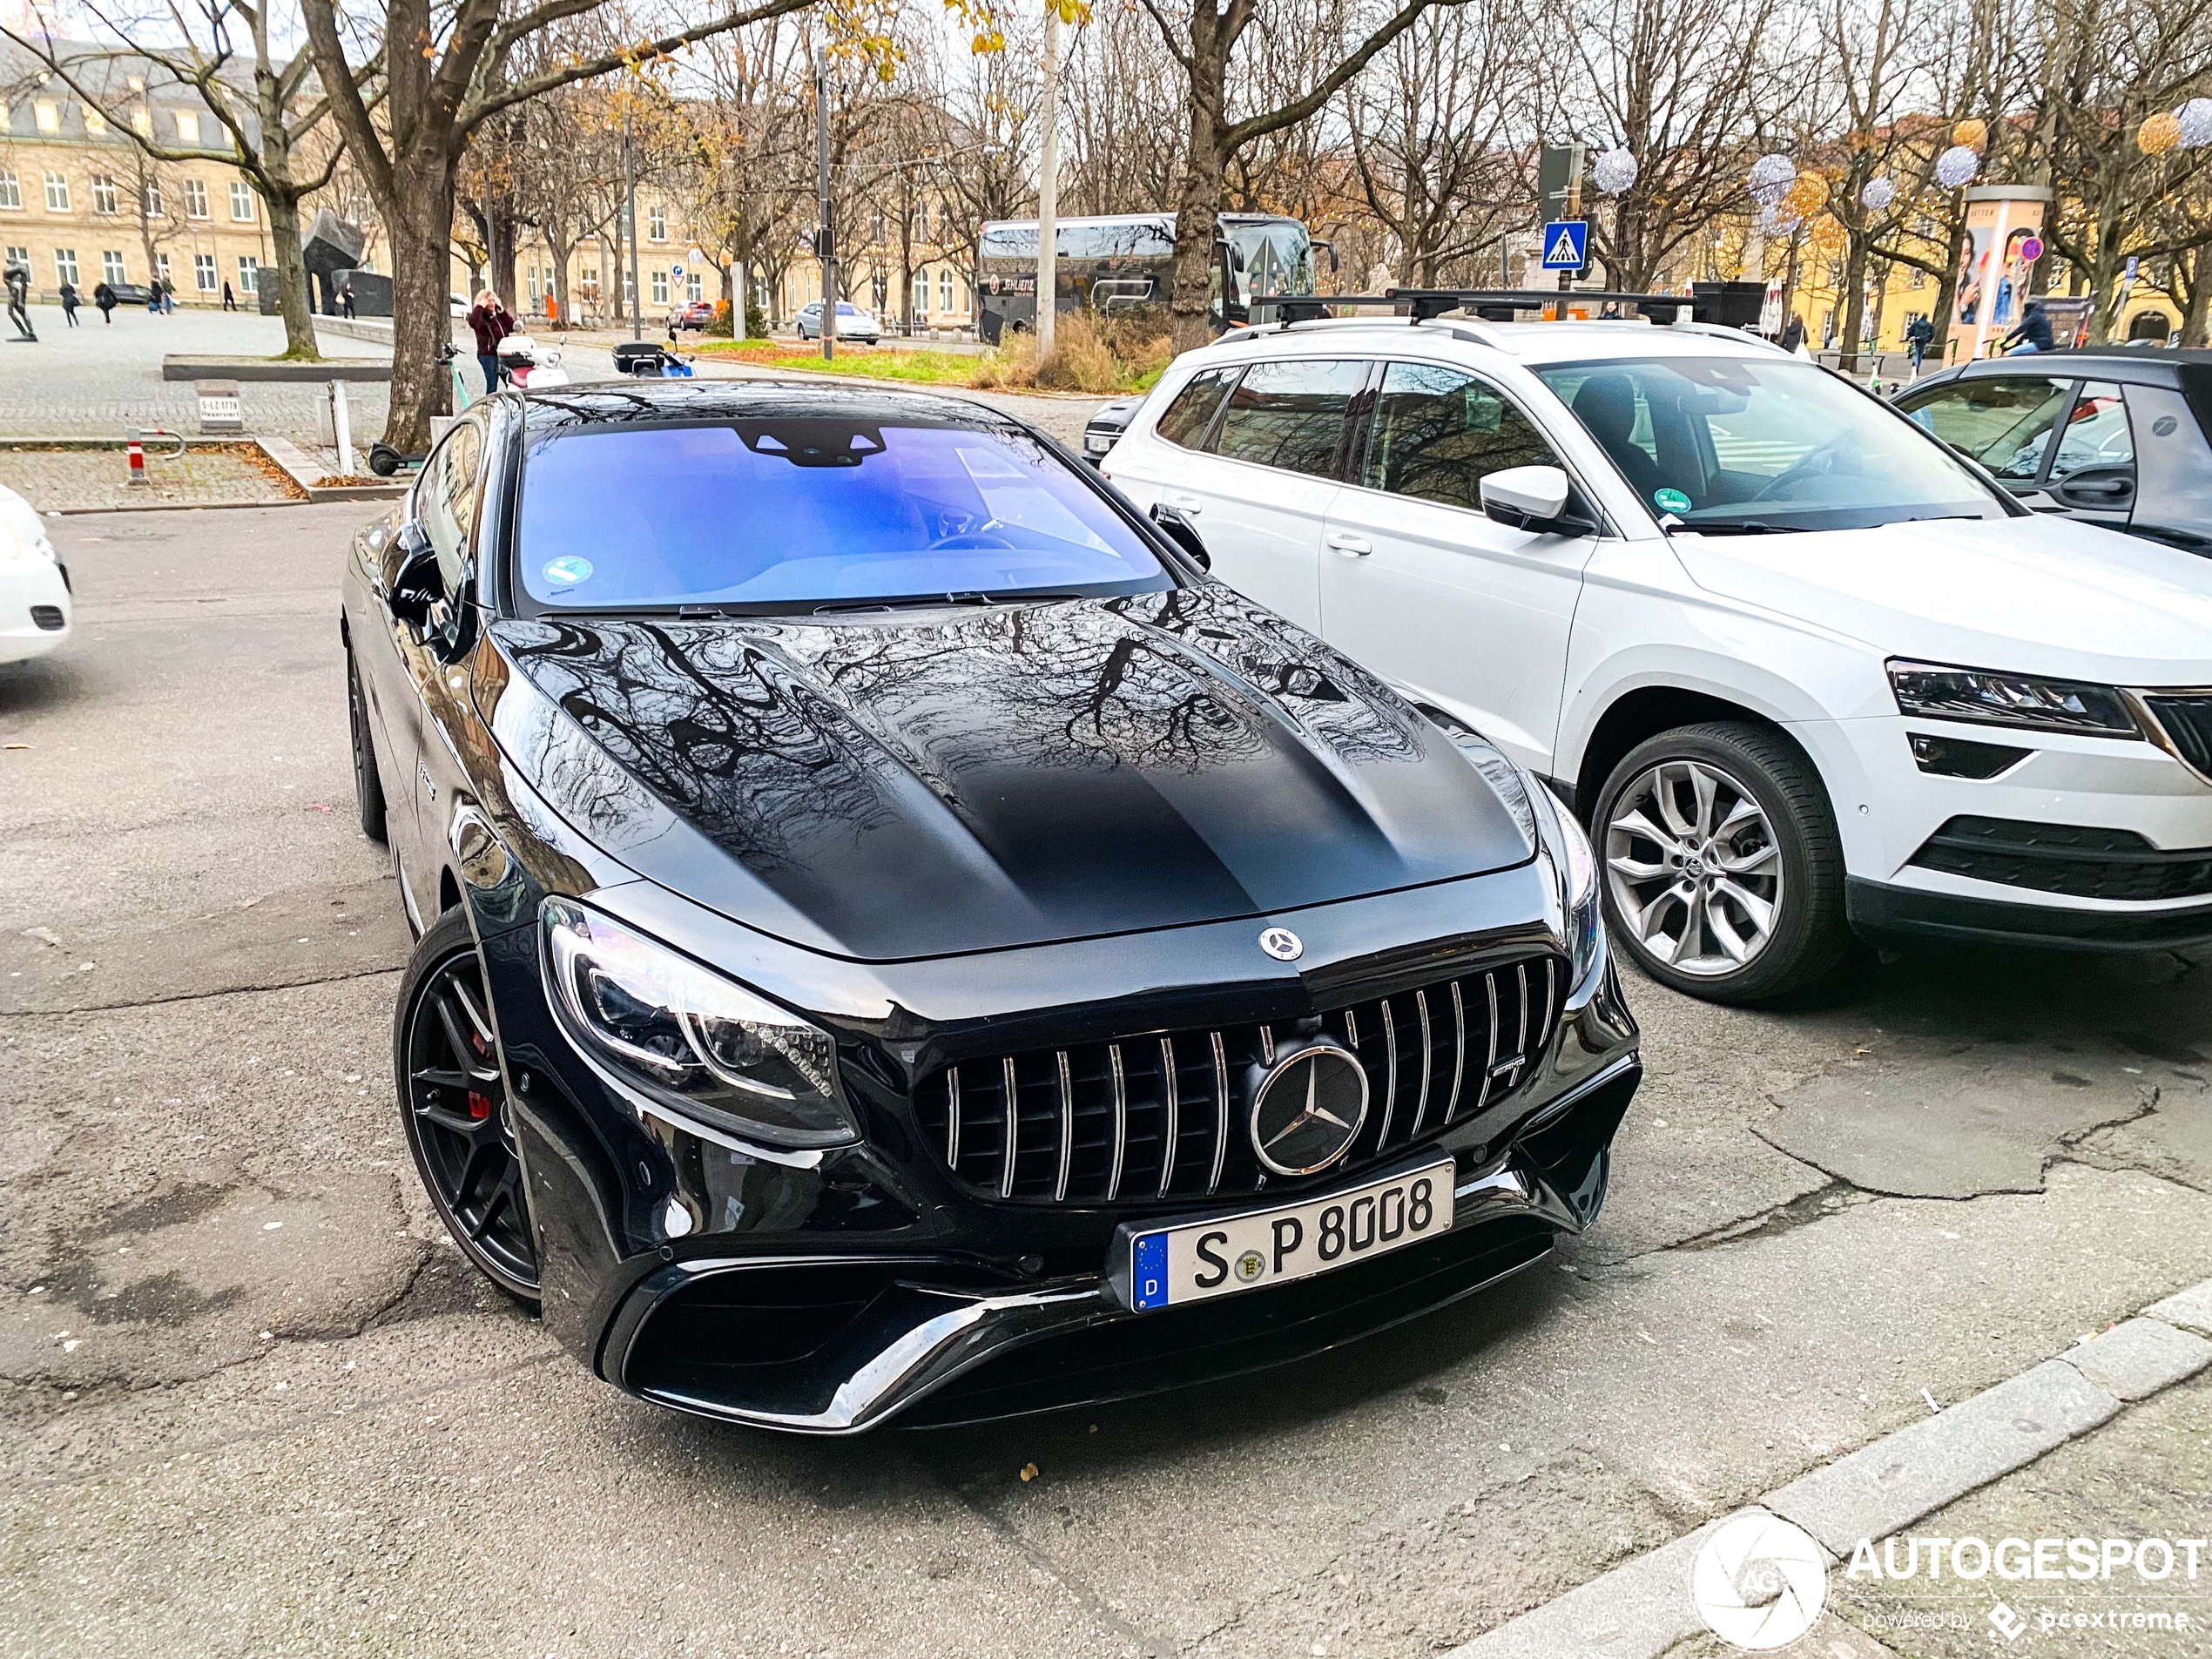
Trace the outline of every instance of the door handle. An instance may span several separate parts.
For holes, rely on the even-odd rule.
[[[1325,538],[1327,545],[1345,555],[1354,556],[1366,556],[1373,551],[1371,543],[1364,537],[1345,532],[1330,532]]]
[[[1189,495],[1179,495],[1170,498],[1170,504],[1187,515],[1197,515],[1204,511],[1204,502],[1200,498]]]

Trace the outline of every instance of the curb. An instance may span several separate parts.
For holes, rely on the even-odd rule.
[[[1849,1557],[1861,1537],[1878,1541],[2109,1421],[2128,1405],[2149,1398],[2212,1366],[2212,1278],[2148,1305],[2138,1316],[1933,1416],[1898,1430],[1685,1535],[1629,1561],[1455,1649],[1443,1659],[1655,1659],[1705,1629],[1688,1592],[1691,1567],[1707,1535],[1739,1514],[1780,1517],[1809,1533],[1835,1564]]]
[[[324,470],[290,440],[273,435],[254,440],[268,457],[293,481],[307,502],[381,500],[400,497],[411,487],[410,482],[385,485],[354,485],[328,488],[319,487],[314,481],[324,475]]]

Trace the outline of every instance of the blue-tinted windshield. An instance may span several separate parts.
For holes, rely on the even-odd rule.
[[[844,602],[1035,592],[1108,594],[1160,590],[1175,584],[1143,540],[1093,489],[1034,439],[1015,432],[948,426],[880,424],[810,415],[692,426],[573,431],[534,441],[526,453],[517,547],[523,585],[541,604],[597,609],[702,604],[775,610]]]

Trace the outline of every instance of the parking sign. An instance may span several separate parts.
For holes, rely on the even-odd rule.
[[[1562,220],[1549,222],[1544,226],[1542,249],[1541,268],[1548,271],[1579,271],[1586,263],[1588,220]]]

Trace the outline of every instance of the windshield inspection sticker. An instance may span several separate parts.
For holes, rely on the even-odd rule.
[[[1667,487],[1654,491],[1653,499],[1656,504],[1667,511],[1676,513],[1686,512],[1692,508],[1691,498],[1680,491]]]
[[[593,567],[589,560],[578,556],[563,556],[549,561],[543,568],[543,575],[549,583],[560,586],[571,585],[583,581],[592,574]]]

